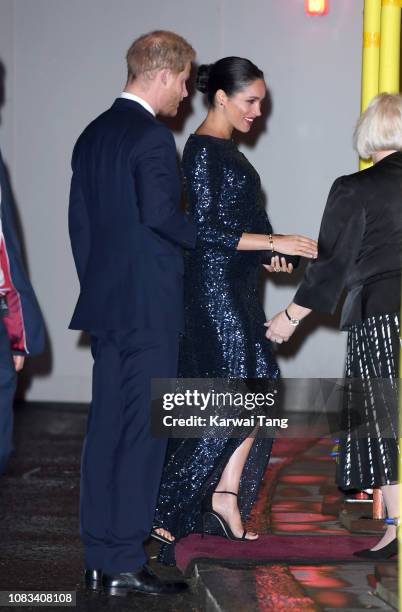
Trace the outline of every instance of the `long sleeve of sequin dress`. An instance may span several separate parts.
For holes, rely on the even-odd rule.
[[[266,340],[264,324],[266,319],[259,296],[259,278],[263,253],[256,251],[237,251],[236,247],[243,232],[269,234],[271,227],[262,202],[259,175],[231,140],[192,134],[187,142],[183,156],[183,167],[188,205],[197,224],[197,244],[194,251],[185,253],[185,332],[180,343],[179,376],[185,378],[228,378],[277,379],[279,373],[270,342]],[[199,439],[171,440],[162,479],[155,520],[155,524],[170,530],[178,540],[201,528],[201,500],[214,489],[229,458],[244,438],[207,438]],[[256,438],[241,477],[238,501],[242,519],[246,521],[254,502],[269,459],[272,445],[272,439]],[[174,564],[174,546],[163,546],[159,558],[163,563]],[[252,433],[245,431],[244,437]]]

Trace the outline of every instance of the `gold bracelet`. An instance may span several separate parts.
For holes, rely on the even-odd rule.
[[[273,238],[272,234],[270,234],[268,235],[269,247],[272,252],[274,252],[275,248],[274,250],[274,245]]]

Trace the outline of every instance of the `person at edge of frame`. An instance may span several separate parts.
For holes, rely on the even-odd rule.
[[[44,347],[44,327],[41,312],[22,260],[21,250],[17,234],[13,208],[13,197],[4,162],[0,151],[0,474],[4,473],[10,455],[13,449],[13,405],[17,384],[17,374],[24,366],[25,357],[41,354]]]

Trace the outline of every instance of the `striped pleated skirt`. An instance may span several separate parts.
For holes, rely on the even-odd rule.
[[[398,406],[400,331],[400,323],[398,314],[371,316],[359,324],[350,326],[348,333],[345,384],[340,424],[340,445],[337,461],[336,479],[338,486],[344,489],[364,489],[398,483],[398,460],[399,456],[398,437]]]

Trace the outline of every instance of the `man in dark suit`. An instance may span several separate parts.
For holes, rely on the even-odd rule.
[[[109,109],[93,121],[79,137],[73,152],[69,218],[71,243],[80,285],[80,296],[69,328],[90,331],[94,359],[92,400],[82,462],[81,501],[81,533],[85,548],[86,581],[89,588],[97,588],[103,573],[103,588],[109,594],[124,594],[133,590],[151,593],[179,592],[186,584],[163,582],[147,568],[143,542],[150,534],[167,441],[151,437],[150,429],[150,382],[152,378],[175,377],[177,373],[178,337],[183,327],[182,281],[183,271],[182,247],[192,248],[195,243],[195,228],[189,217],[180,210],[181,185],[177,166],[175,144],[171,132],[155,119],[155,115],[175,116],[182,99],[187,96],[186,83],[195,54],[191,46],[182,38],[171,32],[157,31],[143,36],[134,42],[127,53],[128,79],[125,90]]]
[[[4,472],[10,454],[12,450],[13,418],[13,404],[17,381],[17,372],[23,368],[25,356],[38,354],[42,352],[44,343],[44,330],[42,318],[37,301],[23,264],[13,211],[12,194],[5,167],[0,152],[0,474]]]

